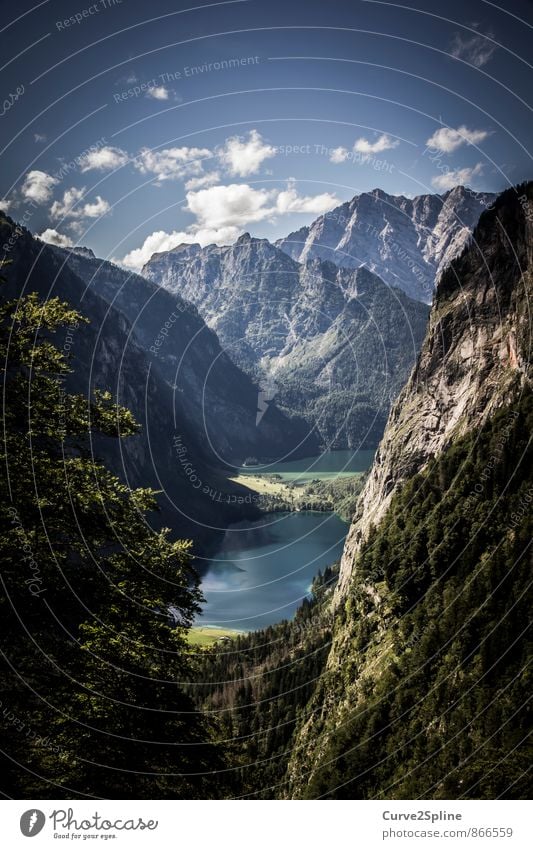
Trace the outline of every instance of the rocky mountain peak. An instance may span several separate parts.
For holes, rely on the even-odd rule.
[[[356,268],[364,264],[387,284],[403,289],[409,296],[427,303],[431,302],[435,282],[447,265],[460,254],[483,210],[490,206],[495,196],[487,193],[478,193],[459,185],[442,196],[429,194],[418,196],[412,199],[390,195],[378,188],[361,194],[318,218],[308,228],[302,228],[276,243],[278,247],[300,262],[316,257],[332,261],[338,266]]]
[[[169,291],[195,304],[209,327],[214,330],[236,364],[259,382],[265,374],[275,375],[280,387],[276,397],[283,408],[305,419],[312,431],[316,426],[322,443],[347,448],[365,441],[375,447],[382,431],[391,396],[396,394],[407,377],[425,329],[427,307],[404,296],[400,300],[368,269],[345,269],[314,254],[299,263],[265,239],[256,239],[244,233],[234,245],[217,248],[209,246],[186,260],[170,251],[152,259],[143,270],[143,274]]]
[[[68,249],[76,255],[85,257],[89,259],[96,259],[95,255],[92,249],[82,246],[75,246]]]

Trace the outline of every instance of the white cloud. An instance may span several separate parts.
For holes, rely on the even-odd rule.
[[[275,207],[272,203],[274,192],[263,189],[255,189],[247,184],[232,184],[212,187],[187,194],[188,210],[196,216],[199,228],[217,229],[228,226],[243,227],[250,223],[256,222],[272,216],[275,212]]]
[[[187,209],[195,215],[197,220],[196,229],[219,231],[221,228],[236,227],[242,229],[250,224],[269,219],[273,220],[279,215],[294,213],[311,213],[320,214],[333,208],[339,201],[335,195],[328,193],[312,196],[302,196],[297,193],[294,183],[290,180],[287,188],[283,190],[256,189],[246,184],[235,184],[216,186],[187,194]]]
[[[447,153],[453,152],[461,146],[465,144],[477,144],[485,140],[489,134],[486,130],[471,130],[463,125],[456,129],[445,127],[439,129],[426,141],[426,145],[431,148],[437,149]]]
[[[74,210],[75,205],[79,203],[84,194],[84,189],[77,189],[73,187],[64,192],[63,199],[54,201],[51,207],[50,212],[52,217],[55,218],[73,217],[79,215],[79,210]]]
[[[105,214],[110,210],[110,206],[109,202],[98,195],[93,203],[86,203],[82,209],[82,217],[99,218]]]
[[[40,170],[32,170],[26,176],[21,189],[22,196],[27,200],[31,200],[39,204],[46,203],[51,199],[53,187],[58,183],[58,179]]]
[[[459,168],[454,170],[448,170],[432,179],[432,184],[438,189],[445,191],[453,188],[458,185],[464,185],[470,183],[473,178],[481,174],[483,166],[478,162],[475,166]]]
[[[277,195],[276,202],[276,211],[281,214],[296,213],[307,213],[322,214],[334,208],[340,202],[336,196],[329,193],[324,193],[313,196],[299,196],[293,183],[290,182],[288,188]]]
[[[258,131],[254,129],[249,133],[248,140],[240,137],[234,137],[227,139],[223,148],[218,151],[219,158],[231,175],[244,177],[257,173],[264,161],[276,155],[276,148],[264,142]]]
[[[165,101],[169,99],[170,93],[169,89],[164,86],[152,86],[146,91],[146,96],[150,98],[162,101]]]
[[[199,177],[195,177],[189,180],[185,184],[185,188],[189,191],[193,191],[211,186],[219,182],[220,180],[220,176],[219,172],[215,171]]]
[[[498,48],[499,47],[487,38],[494,39],[494,33],[487,33],[488,38],[481,34],[469,36],[465,36],[460,33],[456,33],[452,41],[450,48],[450,54],[455,58],[463,60],[471,64],[476,68],[480,68],[488,63]]]
[[[108,212],[110,208],[109,202],[98,195],[93,202],[81,203],[86,191],[84,187],[79,189],[72,187],[64,192],[63,199],[54,201],[50,210],[51,216],[58,219],[69,218],[79,219],[84,218],[98,218]]]
[[[35,133],[34,135],[34,139],[35,143],[42,143],[46,142],[47,138],[47,136],[43,134]]]
[[[183,177],[201,175],[203,167],[202,161],[211,156],[211,151],[205,148],[174,147],[158,151],[154,151],[148,148],[143,148],[138,155],[134,162],[136,168],[143,174],[152,174],[160,181],[172,179],[179,179]]]
[[[1,199],[0,202],[0,210],[7,214],[12,206],[14,201],[6,199]]]
[[[142,246],[129,252],[119,263],[125,266],[139,271],[154,253],[171,250],[180,244],[190,244],[199,243],[202,247],[215,243],[221,245],[234,243],[241,231],[236,227],[226,227],[218,230],[208,229],[199,229],[194,231],[174,231],[170,233],[163,231],[156,231],[146,238]]]
[[[347,160],[350,156],[350,152],[344,147],[340,146],[332,150],[329,158],[332,163],[336,164],[340,164]]]
[[[390,149],[394,149],[399,145],[399,141],[391,138],[388,134],[381,134],[375,142],[371,142],[363,137],[356,140],[352,149],[356,152],[366,154],[375,154]]]
[[[234,184],[211,187],[187,194],[187,210],[195,215],[196,222],[183,231],[156,231],[146,238],[142,246],[129,252],[120,262],[127,267],[139,269],[149,260],[153,253],[170,250],[180,243],[198,243],[202,246],[214,243],[221,245],[232,244],[249,224],[265,220],[275,220],[277,216],[304,212],[318,214],[328,211],[340,202],[333,194],[325,193],[314,196],[299,196],[292,180],[285,190],[255,189],[247,184]]]
[[[70,247],[74,244],[67,235],[61,234],[55,229],[48,228],[40,234],[38,236],[39,239],[49,244],[61,247]]]
[[[86,172],[92,170],[99,170],[101,171],[115,169],[127,163],[129,159],[128,153],[118,147],[106,146],[101,148],[89,151],[83,158],[83,163],[81,167],[81,172]]]

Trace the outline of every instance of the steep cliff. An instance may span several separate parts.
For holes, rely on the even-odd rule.
[[[475,231],[472,243],[446,271],[439,282],[425,340],[412,374],[393,407],[368,480],[359,500],[342,561],[338,593],[343,594],[349,582],[355,557],[371,526],[379,523],[399,485],[431,462],[456,438],[479,426],[500,407],[508,403],[531,378],[529,355],[531,341],[532,249],[533,215],[531,208],[532,187],[530,183],[518,192],[510,190],[499,197],[492,210],[484,213]]]
[[[527,788],[527,658],[531,648],[525,631],[530,575],[533,489],[531,447],[533,419],[531,348],[533,182],[505,192],[480,220],[472,243],[440,279],[427,336],[413,374],[394,407],[346,544],[335,598],[332,645],[321,676],[291,740],[288,770],[280,792],[288,797],[369,798],[525,798]]]

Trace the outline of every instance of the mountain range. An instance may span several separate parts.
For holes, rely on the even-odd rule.
[[[209,717],[208,740],[227,760],[202,769],[198,797],[381,799],[525,799],[530,797],[530,606],[533,479],[533,371],[531,367],[531,301],[533,297],[533,182],[506,191],[490,204],[452,262],[439,272],[426,330],[409,377],[392,407],[373,465],[359,497],[341,561],[317,576],[295,619],[244,635],[197,653],[189,689],[200,718]],[[235,516],[229,503],[193,486],[188,468],[216,494],[243,495],[248,491],[229,481],[226,473],[246,452],[314,451],[313,433],[326,433],[305,395],[320,378],[319,355],[329,358],[348,395],[356,385],[352,361],[341,345],[342,332],[357,346],[370,407],[378,402],[371,392],[384,370],[371,339],[382,329],[391,361],[395,343],[406,344],[396,306],[424,324],[426,306],[385,283],[367,268],[344,268],[317,257],[298,262],[275,246],[246,236],[231,248],[177,248],[168,261],[169,281],[149,280],[97,259],[86,250],[66,251],[46,246],[5,216],[0,216],[0,237],[10,248],[1,295],[15,299],[28,290],[67,301],[90,319],[88,324],[70,326],[53,341],[73,365],[66,387],[89,398],[96,388],[110,389],[143,426],[114,449],[104,437],[68,447],[71,452],[95,452],[130,485],[154,486],[162,491],[160,520],[202,547],[201,527],[212,536]],[[62,638],[50,641],[50,655],[29,654],[30,681],[43,680],[46,688],[17,689],[15,713],[31,717],[31,727],[62,731],[66,718],[43,711],[41,692],[48,688],[59,704],[87,706],[91,723],[107,701],[120,704],[113,728],[137,745],[139,690],[131,690],[122,666],[113,663],[108,675],[100,651],[117,652],[119,642],[90,623],[71,633],[51,608]],[[52,634],[38,598],[26,592],[19,575],[47,507],[47,492],[18,484],[25,497],[25,524],[19,527],[5,498],[8,575],[45,635]],[[148,587],[144,563],[140,588],[135,587],[129,619],[136,658],[146,637],[143,626],[162,608],[160,591],[142,617],[136,604]],[[154,645],[148,640],[149,660],[129,677],[160,683],[170,684],[169,713],[174,713],[180,664],[173,649],[161,683],[154,673]],[[61,782],[49,792],[71,792],[64,778],[66,748],[58,756],[32,740],[31,762]],[[168,742],[169,778],[181,773],[175,733],[155,710],[141,728]],[[68,766],[83,793],[98,791],[98,779],[85,770],[94,747],[92,742]],[[65,544],[70,525],[61,523],[59,541],[64,563],[92,590],[92,576]],[[180,290],[188,285],[202,291],[224,343]],[[107,585],[99,610],[113,613],[113,627],[124,628],[124,610],[111,603]],[[65,660],[64,672],[79,646],[83,648],[74,676],[57,675],[56,658]],[[86,697],[104,681],[113,683],[113,697],[97,702]],[[87,527],[94,521],[96,497],[80,501]],[[9,648],[21,616],[6,618],[4,645]],[[120,593],[136,562],[119,560]],[[124,686],[136,711],[132,720],[122,711]],[[149,795],[155,785],[142,783],[131,791],[132,799]],[[101,553],[108,566],[118,560],[114,544]],[[182,252],[190,251],[191,278],[180,267]],[[58,567],[54,555],[47,573],[50,591]],[[71,589],[62,572],[57,585],[59,597]],[[135,766],[146,763],[146,749],[136,749]],[[24,389],[17,411],[31,412]],[[44,563],[45,534],[34,565]],[[295,340],[287,330],[286,315],[295,324]],[[30,644],[17,640],[17,659]],[[123,776],[110,793],[123,794]],[[254,514],[254,506],[240,508],[239,516]],[[396,359],[396,378],[408,364]],[[152,260],[164,270],[168,256]],[[11,325],[3,335],[9,352]],[[90,675],[80,679],[87,657]],[[71,685],[81,680],[81,699]]]
[[[304,424],[290,419],[273,405],[268,417],[257,424],[258,389],[222,350],[214,332],[207,328],[194,306],[159,287],[108,262],[97,260],[89,250],[67,251],[44,244],[5,215],[0,216],[0,239],[11,246],[4,274],[3,298],[16,298],[25,292],[36,291],[44,298],[59,296],[90,321],[68,331],[58,344],[70,358],[72,370],[66,387],[89,399],[97,388],[110,390],[120,403],[132,411],[142,430],[120,443],[103,438],[88,447],[131,486],[150,486],[159,491],[160,515],[154,519],[180,535],[194,538],[199,552],[233,520],[258,513],[256,508],[243,501],[247,491],[229,480],[227,475],[249,455],[277,458],[288,451],[310,453],[317,449]]]
[[[401,290],[411,288],[400,277],[410,265],[398,260],[397,244],[407,257],[417,257],[431,279],[468,238],[477,214],[492,198],[459,187],[441,197],[428,195],[410,200],[389,196],[379,191],[361,195],[311,224],[296,260],[297,239],[291,236],[275,245],[245,234],[229,247],[185,245],[152,257],[139,276],[96,256],[87,248],[65,249],[44,245],[4,215],[0,220],[5,243],[12,239],[6,294],[18,294],[26,287],[64,298],[85,313],[92,323],[76,330],[72,352],[76,389],[88,396],[95,386],[109,386],[142,423],[142,435],[128,439],[121,454],[109,461],[134,484],[144,481],[163,491],[164,515],[176,531],[202,535],[201,527],[225,525],[224,509],[192,493],[185,467],[194,469],[208,491],[234,492],[226,473],[249,458],[267,460],[316,454],[319,448],[376,447],[382,434],[390,406],[409,375],[423,340],[429,308]],[[354,261],[362,254],[343,250],[354,245],[365,230],[366,265]],[[187,517],[178,505],[185,491],[192,495],[195,510]],[[392,258],[400,276],[391,275],[377,257]],[[180,440],[181,462],[176,456],[175,439]],[[378,265],[384,280],[370,269]],[[98,451],[113,451],[105,442]]]
[[[482,210],[493,202],[494,195],[476,193],[460,185],[443,195],[424,195],[411,199],[389,195],[380,190],[362,194],[273,245],[268,240],[253,238],[246,232],[232,246],[181,244],[169,251],[153,255],[142,270],[142,276],[194,304],[209,327],[215,331],[230,358],[260,384],[266,404],[271,398],[291,416],[303,417],[318,436],[322,447],[337,448],[375,447],[381,437],[391,403],[407,379],[423,339],[428,310],[436,280],[449,262],[465,247]]]
[[[330,448],[375,447],[381,436],[391,402],[407,378],[423,338],[428,311],[427,306],[390,287],[365,268],[355,269],[339,268],[330,262],[313,259],[301,264],[265,239],[255,239],[246,234],[229,247],[181,245],[168,252],[154,255],[143,269],[143,276],[195,304],[205,321],[217,334],[227,354],[262,387],[288,415],[303,417],[319,436],[321,445]]]

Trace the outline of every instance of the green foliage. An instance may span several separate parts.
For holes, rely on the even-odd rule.
[[[533,425],[533,396],[528,391],[512,409],[502,410],[480,431],[462,439],[441,455],[428,471],[411,479],[395,497],[385,518],[371,536],[356,565],[345,625],[338,624],[335,637],[343,643],[338,657],[346,676],[342,695],[332,680],[325,681],[317,701],[327,693],[344,699],[349,686],[350,704],[330,721],[314,725],[315,745],[320,745],[321,754],[311,776],[302,777],[297,793],[312,798],[325,795],[329,798],[527,798],[531,752],[528,745],[530,687],[527,590],[530,578],[533,487],[530,436]]]
[[[184,687],[194,670],[186,633],[200,605],[198,579],[190,564],[190,543],[170,540],[166,529],[156,534],[145,521],[145,512],[156,508],[155,493],[148,489],[131,490],[91,456],[91,438],[96,434],[122,438],[138,431],[130,411],[117,406],[108,392],[96,392],[91,400],[65,392],[63,379],[70,369],[66,356],[53,345],[53,334],[63,325],[76,326],[84,319],[55,297],[44,303],[34,293],[0,307],[0,347],[5,385],[2,410],[5,427],[1,456],[0,558],[2,565],[0,640],[3,656],[1,747],[5,755],[5,791],[11,796],[49,797],[184,798],[213,793],[211,772],[223,763],[209,722],[194,706]]]
[[[327,606],[338,572],[338,564],[317,575],[313,584],[311,597],[303,602],[292,621],[284,621],[264,629],[239,636],[226,644],[219,644],[201,652],[197,683],[192,691],[199,705],[219,716],[224,739],[232,740],[233,770],[227,774],[226,784],[220,791],[233,796],[245,794],[260,798],[275,798],[287,767],[291,741],[303,711],[310,699],[323,671],[331,643],[332,619]]]
[[[327,505],[326,509],[334,510],[343,520],[350,521],[354,513],[359,494],[362,490],[366,477],[365,473],[345,477],[341,476],[336,479],[320,481],[313,481],[305,487],[305,498],[313,503],[315,501]]]

